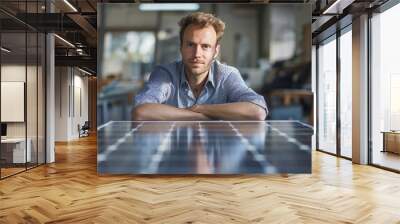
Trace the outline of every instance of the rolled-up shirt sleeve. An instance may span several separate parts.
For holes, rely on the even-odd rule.
[[[238,70],[235,70],[229,74],[226,79],[223,85],[226,91],[228,102],[232,103],[233,102],[250,102],[255,104],[259,106],[265,110],[267,115],[268,114],[268,110],[264,97],[256,93],[256,92],[246,85]]]
[[[135,97],[134,103],[134,107],[138,106],[142,104],[151,103],[157,103],[161,104],[166,102],[170,95],[172,91],[172,84],[170,75],[163,69],[157,66],[154,71],[150,75],[149,80],[145,83],[144,87]]]

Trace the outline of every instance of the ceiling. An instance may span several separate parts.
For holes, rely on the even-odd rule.
[[[18,0],[0,0],[0,24],[2,32],[7,34],[2,37],[2,45],[14,49],[14,55],[25,55],[25,38],[21,38],[21,31],[25,31],[54,32],[63,39],[55,38],[56,65],[60,65],[81,66],[95,72],[97,65],[96,61],[97,57],[97,3],[128,3],[136,2],[132,0],[47,0],[47,2],[51,2],[50,7],[45,5],[45,0],[24,1]],[[347,13],[355,14],[359,11],[364,11],[368,8],[383,4],[386,0],[344,0],[348,3],[342,5],[341,14],[333,15],[324,15],[323,12],[333,4],[336,0],[253,0],[249,1],[241,0],[202,0],[198,2],[242,2],[259,3],[263,2],[308,3],[312,3],[313,23],[313,37],[318,35],[324,31]],[[28,55],[32,52],[35,52],[36,45],[30,42],[27,49]],[[171,2],[171,0],[142,0],[137,2]],[[172,0],[175,2],[188,2],[185,0]],[[65,40],[72,44],[67,43],[61,39]]]
[[[37,49],[36,38],[33,42],[32,38],[38,33],[49,32],[55,33],[59,36],[55,38],[55,43],[56,65],[61,65],[78,66],[95,73],[97,65],[96,61],[97,55],[97,0],[68,0],[68,2],[61,0],[51,0],[47,8],[44,0],[36,1],[0,0],[0,22],[2,33],[2,45],[12,50],[7,56],[7,60],[16,62],[23,60],[27,56],[28,60],[36,55],[36,51],[42,49],[42,44]],[[25,38],[25,33],[26,29],[28,33],[27,38]],[[36,33],[33,36],[29,32]],[[28,40],[28,45],[24,42]],[[62,40],[66,40],[69,44]]]

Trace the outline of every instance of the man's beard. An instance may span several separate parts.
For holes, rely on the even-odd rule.
[[[190,65],[190,63],[189,61],[189,65],[185,66],[188,67],[185,69],[189,70],[190,74],[195,76],[203,74],[209,71],[212,63],[213,61],[208,62],[210,63],[206,63],[200,62],[199,67],[194,67]]]

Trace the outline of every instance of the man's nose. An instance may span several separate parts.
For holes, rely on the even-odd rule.
[[[197,45],[194,49],[194,57],[200,57],[202,54],[202,50],[200,45]]]

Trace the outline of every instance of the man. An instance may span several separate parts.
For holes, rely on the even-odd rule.
[[[199,12],[183,17],[179,23],[182,60],[166,65],[156,67],[142,91],[139,92],[135,99],[133,114],[133,120],[208,120],[212,119],[225,120],[264,120],[268,112],[264,98],[256,93],[245,84],[238,70],[230,66],[222,64],[216,60],[220,50],[220,41],[224,32],[225,26],[224,22],[210,14]]]

